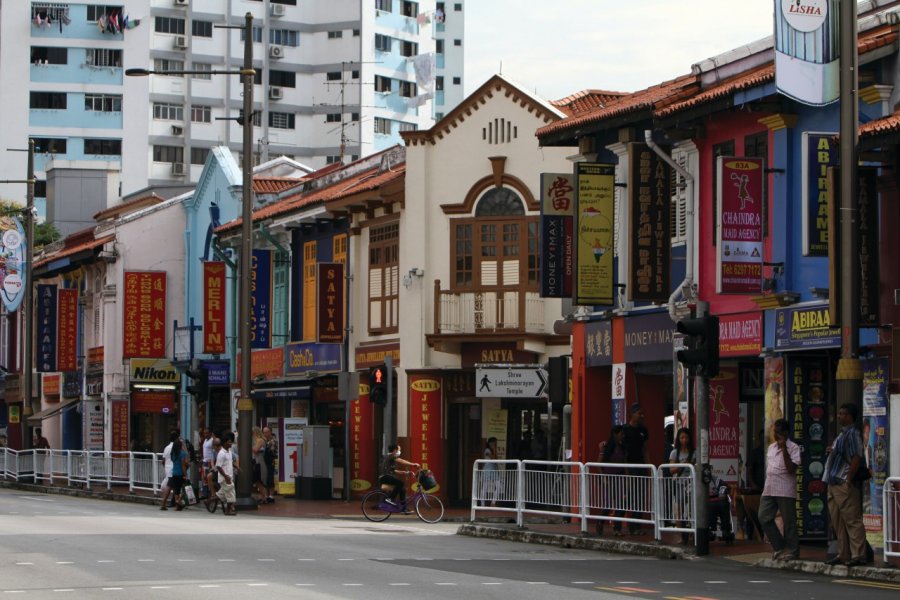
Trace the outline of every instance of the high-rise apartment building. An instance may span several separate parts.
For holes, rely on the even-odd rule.
[[[48,218],[52,219],[53,205],[77,189],[78,174],[92,172],[80,188],[111,203],[116,197],[152,186],[184,187],[197,180],[211,146],[226,144],[239,156],[242,145],[242,85],[239,75],[204,74],[125,77],[125,69],[236,71],[244,61],[244,14],[253,14],[254,85],[254,158],[258,163],[283,154],[313,168],[370,154],[399,142],[401,132],[428,127],[463,97],[463,2],[389,0],[106,0],[59,2],[0,0],[0,105],[4,110],[4,125],[0,130],[3,147],[25,148],[29,137],[36,139],[37,202],[49,197]],[[26,172],[25,153],[8,153],[0,163],[0,179],[24,179]],[[22,199],[25,194],[21,184],[0,185],[0,198]],[[66,196],[54,199],[54,173],[64,174]]]

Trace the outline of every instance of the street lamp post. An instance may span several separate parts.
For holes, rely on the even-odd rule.
[[[21,417],[22,448],[31,448],[31,440],[27,434],[27,417],[31,415],[32,409],[31,405],[33,389],[32,385],[34,324],[33,319],[33,289],[32,285],[34,248],[34,189],[36,178],[34,172],[34,158],[35,144],[33,139],[29,139],[29,143],[27,151],[27,178],[23,180],[6,180],[1,183],[27,183],[25,218],[25,250],[23,276],[24,288],[22,309],[24,317],[23,366],[22,372],[23,396],[23,407]]]
[[[251,370],[250,328],[251,310],[252,220],[252,180],[253,90],[255,71],[253,67],[253,56],[252,13],[246,12],[244,26],[217,25],[216,28],[239,29],[244,30],[244,61],[241,70],[213,70],[209,71],[189,70],[172,70],[158,71],[143,69],[126,69],[126,76],[143,76],[153,74],[164,74],[241,75],[243,84],[243,114],[237,121],[243,126],[242,155],[242,224],[241,257],[238,283],[239,287],[238,299],[239,307],[237,326],[239,330],[238,347],[241,357],[241,366],[238,374],[240,387],[238,403],[238,453],[241,469],[236,478],[237,508],[242,509],[255,509],[257,505],[252,498],[252,448],[251,444],[253,403],[250,392]]]

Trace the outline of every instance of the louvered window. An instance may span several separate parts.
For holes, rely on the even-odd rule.
[[[686,242],[687,229],[688,187],[682,176],[673,169],[671,173],[671,196],[672,200],[671,223],[671,239],[673,244]],[[683,149],[675,148],[672,152],[672,160],[686,171],[691,172],[689,153]]]
[[[303,324],[302,341],[314,341],[316,338],[316,271],[317,267],[316,252],[317,245],[315,241],[310,241],[303,244]]]
[[[538,281],[538,226],[537,217],[494,217],[488,218],[483,217],[474,219],[461,219],[454,221],[452,232],[453,238],[451,242],[453,250],[451,258],[452,284],[455,289],[537,289]]]
[[[369,235],[369,332],[377,334],[398,332],[399,315],[399,223],[370,228]]]

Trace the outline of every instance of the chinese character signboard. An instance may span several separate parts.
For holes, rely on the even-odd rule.
[[[273,251],[268,249],[254,249],[252,255],[251,282],[251,348],[271,348],[271,316],[273,292]]]
[[[318,316],[317,339],[319,343],[342,343],[344,339],[344,276],[343,265],[339,263],[319,263],[318,267],[317,288],[317,312]]]
[[[576,176],[577,201],[576,210],[576,266],[574,288],[575,303],[581,305],[604,305],[609,306],[613,304],[614,253],[614,166],[606,164],[576,163]]]
[[[123,358],[165,358],[166,308],[166,273],[158,271],[125,271],[124,276],[123,339]]]
[[[624,425],[627,419],[626,412],[626,363],[614,363],[612,370],[612,392],[611,396],[612,404],[612,420],[614,425]]]
[[[441,382],[438,376],[415,374],[409,376],[409,399],[410,449],[411,461],[421,464],[422,468],[432,470],[438,482],[444,481],[443,442],[441,438],[442,430],[442,397]]]
[[[58,370],[56,365],[57,361],[57,286],[49,284],[38,284],[37,291],[36,322],[37,320],[36,359],[35,371],[40,372],[54,372]]]
[[[717,225],[718,269],[718,293],[759,293],[761,288],[763,256],[762,237],[762,205],[764,201],[764,159],[753,158],[719,157],[717,161],[718,177],[718,213],[720,221]]]
[[[540,296],[545,297],[571,297],[573,275],[574,252],[573,227],[575,200],[575,182],[573,174],[543,173],[541,177],[541,213]]]
[[[226,278],[225,263],[220,261],[205,261],[203,265],[204,310],[203,333],[203,352],[210,354],[222,354],[226,353],[225,334],[225,284]]]
[[[629,299],[636,301],[666,301],[670,293],[671,227],[670,217],[671,197],[670,193],[671,179],[671,167],[646,144],[634,143],[629,145],[628,187],[630,224],[628,281],[626,289]]]
[[[78,369],[78,339],[77,335],[78,321],[78,289],[58,289],[58,332],[57,371],[74,371]]]
[[[120,451],[127,451],[131,450],[129,443],[129,409],[127,400],[115,400],[110,401],[111,427],[112,425],[111,439],[111,450],[115,452]],[[142,444],[145,440],[138,440]]]
[[[590,367],[601,366],[608,366],[612,364],[612,325],[610,321],[594,321],[585,324],[585,346],[586,366]]]
[[[803,250],[807,256],[828,256],[829,188],[828,168],[837,166],[839,157],[839,144],[835,139],[836,133],[813,133],[803,132],[802,174],[804,174],[802,196],[805,203],[803,214],[804,219],[803,232]]]
[[[23,301],[25,285],[31,283],[25,281],[25,274],[23,270],[25,263],[26,245],[31,241],[25,239],[25,233],[19,219],[15,217],[3,216],[0,220],[0,294],[8,312],[14,312]]]

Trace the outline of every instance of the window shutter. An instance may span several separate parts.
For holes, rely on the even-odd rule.
[[[371,329],[378,329],[382,327],[382,307],[383,303],[382,298],[384,294],[383,270],[380,268],[371,268],[369,271],[369,324]]]
[[[520,279],[520,262],[517,258],[516,260],[507,260],[503,261],[502,270],[503,268],[502,276],[503,280],[501,285],[508,286],[515,286],[519,285]]]
[[[681,176],[673,169],[672,172],[672,190],[671,195],[672,201],[671,205],[672,225],[671,237],[673,243],[685,242],[686,238],[687,212],[687,187]],[[689,162],[689,156],[687,150],[676,148],[672,152],[672,158],[678,165],[686,170],[690,171]]]
[[[483,261],[480,263],[481,273],[481,286],[494,286],[498,285],[498,268],[497,261]]]

